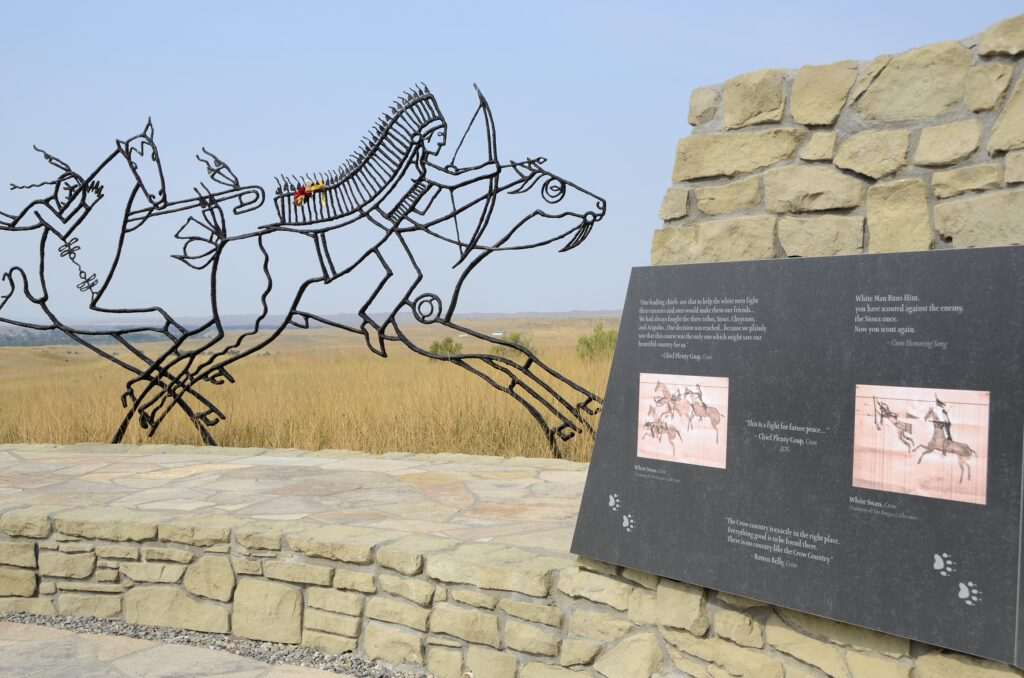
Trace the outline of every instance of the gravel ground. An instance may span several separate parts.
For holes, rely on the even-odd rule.
[[[368,661],[349,654],[334,655],[296,645],[249,640],[222,634],[201,632],[165,627],[159,627],[93,618],[49,616],[13,612],[0,614],[0,621],[46,626],[81,633],[123,636],[165,643],[187,645],[223,651],[264,662],[268,664],[301,666],[357,676],[361,678],[427,678],[425,674],[399,671],[385,664]]]

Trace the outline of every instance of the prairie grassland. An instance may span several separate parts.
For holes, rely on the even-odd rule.
[[[211,430],[220,445],[238,447],[360,450],[370,452],[452,452],[506,456],[548,457],[552,455],[539,425],[520,404],[461,368],[418,356],[403,347],[390,347],[387,360],[368,352],[361,338],[334,329],[290,330],[263,351],[229,367],[237,383],[217,386],[205,382],[197,388],[224,411],[227,418]],[[48,442],[62,444],[109,441],[124,414],[120,401],[129,373],[78,346],[0,347],[0,442]],[[539,358],[583,387],[604,396],[611,357],[588,364],[580,360],[574,351],[578,336],[589,334],[597,321],[609,328],[618,327],[616,318],[544,318],[475,320],[462,323],[479,331],[521,331],[535,344]],[[176,409],[151,439],[133,422],[124,443],[202,444],[190,421]],[[429,326],[417,326],[408,333],[424,347],[446,335],[463,344],[466,351],[488,352],[484,342]],[[589,461],[593,437],[584,435],[559,447],[566,459]]]

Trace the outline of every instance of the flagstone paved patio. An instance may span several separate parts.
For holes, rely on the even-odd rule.
[[[457,455],[369,454],[339,450],[318,451],[247,449],[145,445],[78,444],[69,446],[0,444],[0,512],[30,507],[56,511],[74,507],[109,509],[110,520],[116,520],[119,510],[157,512],[166,516],[220,515],[247,521],[291,521],[306,528],[317,523],[369,529],[399,538],[403,533],[444,537],[462,542],[487,542],[524,548],[536,554],[567,555],[586,474],[586,465],[554,460]],[[210,650],[0,622],[0,677],[53,675],[54,666],[63,666],[68,676],[230,676],[238,678],[290,678],[336,674],[310,669],[276,667]]]
[[[122,508],[185,514],[222,514],[244,519],[315,522],[447,537],[470,542],[492,542],[567,555],[586,475],[585,464],[553,460],[460,455],[371,454],[336,450],[318,451],[87,444],[67,445],[0,445],[0,512],[11,508],[43,505]]]

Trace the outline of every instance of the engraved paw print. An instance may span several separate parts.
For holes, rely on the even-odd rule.
[[[968,605],[973,606],[982,601],[982,599],[980,590],[975,583],[968,581],[966,584],[962,582],[959,583],[959,587],[958,598]]]
[[[613,493],[609,495],[609,501],[608,506],[614,511],[618,511],[621,507],[621,503],[618,494]]]
[[[636,526],[636,524],[632,514],[624,514],[622,522],[622,526],[627,532],[631,532]]]
[[[949,576],[951,573],[956,571],[955,564],[950,555],[946,553],[934,554],[933,569],[939,572],[940,576]]]

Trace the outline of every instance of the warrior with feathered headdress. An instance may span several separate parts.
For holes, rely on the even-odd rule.
[[[377,256],[386,269],[385,278],[360,311],[363,332],[371,350],[384,356],[383,331],[423,277],[401,232],[418,227],[407,218],[414,212],[424,213],[441,188],[455,188],[495,176],[500,168],[493,162],[470,168],[442,167],[430,161],[447,142],[447,125],[433,94],[422,84],[395,101],[390,110],[375,125],[357,153],[335,172],[307,176],[303,182],[296,178],[280,180],[274,203],[281,223],[273,228],[308,232],[316,238],[326,283],[346,274],[371,255]],[[375,314],[368,309],[373,302],[386,310]]]

